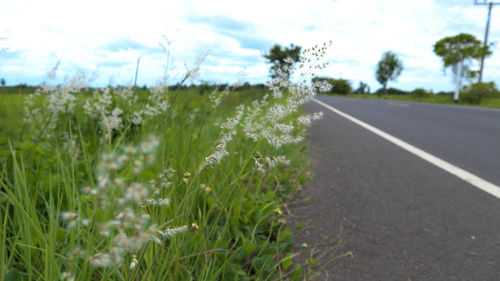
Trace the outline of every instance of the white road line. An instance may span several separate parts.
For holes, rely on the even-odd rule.
[[[500,187],[477,176],[450,163],[428,153],[387,133],[347,114],[329,105],[314,98],[310,99],[337,114],[349,120],[374,133],[400,147],[440,168],[454,175],[463,180],[484,191],[500,199]]]

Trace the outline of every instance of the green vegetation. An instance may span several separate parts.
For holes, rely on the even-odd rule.
[[[341,95],[346,95],[352,93],[352,87],[349,81],[345,79],[340,79],[321,77],[315,77],[312,79],[312,83],[322,83],[326,82],[330,84],[332,88],[328,91],[325,93],[333,93]]]
[[[473,35],[462,33],[452,37],[446,37],[436,42],[434,46],[434,53],[442,58],[443,62],[445,68],[452,66],[455,67],[459,64],[464,64],[463,75],[464,77],[473,78],[478,75],[478,71],[470,71],[465,63],[475,60],[480,60],[481,57],[491,55],[491,52],[487,46],[485,46],[477,39]]]
[[[379,89],[373,94],[350,94],[346,97],[359,98],[366,98],[392,100],[441,104],[453,104],[475,106],[490,108],[500,108],[500,93],[493,82],[487,83],[474,83],[463,88],[461,92],[459,101],[455,103],[452,92],[446,92],[434,93],[421,88],[418,88],[410,92],[409,92],[394,88],[387,89],[387,95],[382,95],[383,89]],[[329,95],[345,96],[347,95],[334,93]]]
[[[352,93],[359,94],[368,94],[370,93],[370,89],[369,85],[361,81],[360,80],[358,88]]]
[[[496,100],[498,105],[500,102],[500,92],[495,86],[494,82],[485,83],[484,82],[480,83],[476,83],[466,86],[463,90],[461,99],[465,102],[476,105],[486,104],[491,103]]]
[[[292,72],[292,67],[293,63],[300,61],[301,47],[291,44],[290,47],[282,47],[277,44],[270,49],[269,53],[262,55],[272,64],[270,68],[270,77],[273,79],[282,79],[288,81]]]
[[[401,74],[403,67],[402,62],[393,52],[387,51],[382,56],[380,60],[377,65],[376,74],[376,78],[379,83],[383,85],[383,95],[387,94],[386,90],[388,81],[395,80]]]
[[[0,280],[255,280],[300,279],[303,272],[302,266],[292,263],[293,253],[285,252],[293,243],[293,236],[285,221],[286,203],[296,189],[306,181],[308,172],[304,164],[304,127],[319,118],[321,114],[303,115],[298,112],[299,106],[311,92],[303,85],[293,85],[278,81],[288,92],[275,87],[270,95],[249,86],[220,88],[209,85],[188,88],[178,85],[175,91],[162,84],[148,89],[125,87],[98,89],[87,88],[85,77],[77,77],[71,83],[57,87],[43,86],[36,90],[26,87],[5,87],[0,94],[0,236]]]
[[[376,68],[376,77],[383,87],[371,94],[367,84],[360,82],[358,89],[352,92],[349,80],[328,78],[329,77],[317,77],[313,78],[313,83],[318,82],[327,82],[334,86],[330,89],[322,92],[332,95],[346,96],[360,98],[370,98],[399,100],[430,103],[470,105],[492,108],[500,108],[500,92],[493,82],[472,83],[472,80],[479,74],[478,71],[471,71],[469,68],[470,63],[475,60],[478,61],[483,57],[491,55],[491,51],[488,46],[483,46],[483,44],[472,35],[462,33],[455,36],[443,38],[434,44],[434,52],[443,59],[443,64],[445,68],[451,67],[454,75],[457,80],[457,90],[455,96],[450,92],[433,93],[422,88],[418,88],[412,91],[406,91],[395,88],[387,88],[387,81],[394,80],[401,74],[403,67],[401,60],[392,52],[388,52],[384,53]],[[466,78],[470,83],[462,88],[461,84],[461,79]]]
[[[474,71],[470,70],[470,65],[472,61],[480,59],[492,54],[488,46],[485,46],[477,39],[473,35],[462,33],[455,36],[443,38],[435,43],[434,48],[434,52],[443,59],[444,67],[445,68],[451,67],[455,79],[456,87],[454,98],[454,102],[458,102],[460,93],[462,80],[465,78],[471,81],[477,76],[480,76],[479,71]],[[474,99],[469,98],[468,101],[473,101]],[[474,101],[476,105],[478,101]]]

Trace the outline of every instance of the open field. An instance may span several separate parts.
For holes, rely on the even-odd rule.
[[[0,280],[273,280],[286,278],[299,279],[303,269],[292,262],[293,254],[285,252],[293,243],[293,236],[286,224],[284,215],[290,195],[308,179],[308,169],[304,162],[303,128],[318,116],[301,116],[294,105],[300,104],[302,96],[284,93],[282,97],[259,92],[220,89],[211,93],[186,90],[170,90],[160,87],[143,90],[125,87],[101,89],[69,88],[46,88],[41,95],[29,95],[16,88],[0,95]]]

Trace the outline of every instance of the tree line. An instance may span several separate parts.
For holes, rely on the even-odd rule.
[[[471,66],[475,62],[493,54],[489,47],[483,44],[471,34],[461,33],[455,36],[447,37],[438,40],[433,46],[433,52],[442,59],[444,70],[451,68],[456,86],[454,100],[457,101],[459,92],[462,88],[461,83],[465,79],[471,83],[464,88],[489,89],[490,92],[496,89],[493,82],[487,83],[473,83],[473,80],[481,74],[476,70],[472,70]],[[381,89],[375,92],[382,95],[393,94],[409,94],[407,92],[388,87],[389,81],[396,81],[401,74],[404,68],[402,59],[393,51],[385,51],[375,68],[375,78],[381,85]],[[273,79],[279,78],[287,80],[290,79],[292,69],[285,67],[287,58],[295,62],[299,61],[300,55],[301,47],[293,44],[288,47],[283,47],[277,44],[272,47],[269,52],[262,55],[271,63],[270,72],[270,77]],[[358,93],[359,94],[370,93],[370,89],[367,83],[361,82],[357,88],[353,89],[349,80],[339,78],[339,79],[328,77],[314,77],[312,83],[325,81],[333,85],[331,93],[342,94]],[[426,90],[420,89],[416,89],[414,95],[423,95]],[[453,92],[442,92],[442,94],[449,94]]]

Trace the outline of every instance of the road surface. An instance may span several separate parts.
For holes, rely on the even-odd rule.
[[[299,244],[308,243],[307,253],[313,248],[321,252],[327,251],[342,235],[344,240],[341,246],[322,259],[323,263],[335,256],[351,251],[354,257],[340,259],[328,264],[318,272],[320,280],[500,280],[500,199],[443,170],[313,101],[304,105],[308,112],[324,111],[324,118],[311,128],[308,141],[314,176],[301,193],[302,200],[290,207],[293,213],[292,225],[298,223],[304,225],[296,239]],[[500,110],[493,110],[381,100],[318,97],[317,99],[439,158],[459,167],[495,185],[500,185]]]

